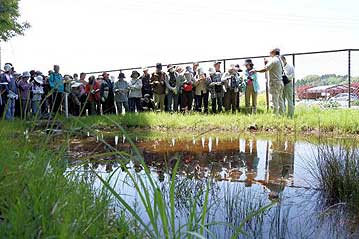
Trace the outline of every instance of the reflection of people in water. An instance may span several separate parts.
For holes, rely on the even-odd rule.
[[[272,142],[270,153],[269,164],[267,173],[269,174],[267,179],[266,186],[271,192],[269,196],[272,199],[279,197],[279,193],[283,191],[289,178],[293,174],[294,168],[294,142],[290,141],[277,140]]]
[[[257,141],[255,140],[250,141],[249,139],[245,140],[245,151],[243,154],[245,162],[246,168],[246,177],[245,186],[248,187],[252,186],[252,184],[255,179],[257,175],[257,171],[259,160],[257,152]]]

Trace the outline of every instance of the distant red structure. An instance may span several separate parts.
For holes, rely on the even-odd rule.
[[[297,95],[299,99],[324,99],[329,98],[341,93],[349,93],[349,89],[348,85],[330,85],[328,86],[319,86],[315,87],[309,86],[303,86],[299,87],[296,89]],[[359,83],[352,83],[351,86],[351,93],[356,95],[359,96]]]

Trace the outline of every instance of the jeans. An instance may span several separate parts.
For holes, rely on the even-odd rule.
[[[291,118],[294,116],[294,111],[295,109],[293,99],[293,84],[294,83],[290,82],[284,86],[283,93],[283,104],[284,114],[286,111],[286,103],[288,108],[287,112],[287,116]]]
[[[202,112],[202,104],[203,102],[204,112],[204,113],[208,113],[208,103],[209,93],[202,93],[201,95],[197,95],[195,96],[196,104],[196,111],[198,112]]]
[[[228,111],[232,110],[233,114],[234,113],[236,112],[237,102],[237,92],[234,90],[229,89],[225,94],[224,98],[224,102],[225,110]]]
[[[161,109],[159,110],[164,111],[165,107],[164,105],[165,97],[167,95],[163,94],[158,94],[154,93],[154,101],[157,109]]]
[[[248,114],[255,114],[257,109],[257,92],[254,91],[254,89],[253,84],[251,84],[246,86],[245,96],[245,100],[246,112]],[[252,104],[251,106],[251,102],[252,100]]]
[[[32,101],[32,110],[33,116],[35,116],[40,117],[41,115],[40,104],[41,102],[36,100],[34,101]]]
[[[135,110],[137,109],[137,112],[141,112],[142,111],[141,104],[141,98],[129,98],[128,102],[129,108],[129,112],[134,112],[132,113],[136,112]]]
[[[121,115],[123,111],[124,108],[125,110],[125,112],[128,113],[129,111],[129,102],[127,101],[123,101],[125,102],[116,102],[117,110],[118,115]]]
[[[7,100],[6,111],[5,116],[6,120],[12,120],[14,119],[15,107],[15,99],[12,99],[8,98]]]
[[[183,91],[182,96],[181,103],[182,103],[181,107],[183,111],[189,110],[188,111],[192,110],[193,99],[193,95],[192,91],[188,92]]]
[[[172,111],[177,112],[178,110],[178,101],[179,97],[178,94],[173,93],[175,92],[170,91],[167,95],[167,107],[169,112],[174,112]]]
[[[273,113],[278,116],[278,115],[283,113],[284,112],[283,107],[283,91],[284,85],[282,81],[276,81],[274,82],[269,82],[270,92],[270,93],[272,96],[273,109]]]
[[[217,98],[212,98],[212,113],[217,113],[218,111],[218,113],[222,112],[223,98],[224,97],[215,97]]]

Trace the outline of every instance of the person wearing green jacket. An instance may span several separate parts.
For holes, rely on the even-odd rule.
[[[255,114],[257,110],[257,96],[260,89],[257,77],[257,73],[252,71],[253,69],[254,64],[253,64],[251,59],[246,59],[245,64],[246,69],[243,74],[244,74],[244,77],[243,92],[245,92],[245,102],[246,110],[247,114]],[[252,101],[252,106],[251,103],[251,99]]]

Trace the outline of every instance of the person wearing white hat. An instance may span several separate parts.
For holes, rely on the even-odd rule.
[[[31,98],[32,104],[32,112],[35,117],[41,117],[41,111],[40,106],[42,98],[43,93],[44,95],[43,82],[43,77],[41,76],[36,76],[34,79],[32,87],[32,100]]]
[[[14,119],[15,109],[15,100],[18,99],[18,92],[15,80],[13,73],[13,67],[11,64],[7,63],[4,67],[4,72],[1,76],[1,83],[4,83],[1,85],[1,89],[2,103],[5,108],[4,107],[5,114],[5,118],[8,120],[12,120]]]
[[[32,87],[32,85],[29,81],[30,77],[31,77],[30,73],[26,71],[26,72],[23,73],[20,80],[18,84],[21,101],[22,116],[22,118],[26,119],[28,117],[31,106],[30,96],[30,92]]]
[[[208,90],[209,82],[203,69],[204,68],[199,68],[197,74],[198,72],[198,76],[195,80],[194,86],[195,86],[194,92],[195,92],[195,102],[196,111],[198,112],[202,112],[202,104],[204,108],[204,113],[208,113],[208,102],[209,92]]]
[[[223,74],[222,78],[222,82],[224,85],[225,90],[224,99],[224,106],[226,111],[232,111],[232,113],[236,113],[237,103],[237,94],[239,91],[239,87],[241,83],[241,79],[236,69],[235,65],[231,65],[227,72]]]
[[[250,71],[254,73],[256,72],[263,73],[268,71],[269,73],[269,85],[270,93],[272,96],[273,109],[273,113],[277,116],[284,113],[283,112],[283,91],[284,87],[283,78],[283,71],[281,62],[280,57],[280,49],[276,48],[270,51],[270,57],[269,61],[265,60],[265,66],[263,69],[255,70]]]
[[[137,109],[137,112],[141,112],[142,110],[141,106],[142,90],[142,80],[138,77],[140,77],[140,73],[135,70],[136,71],[132,71],[131,78],[129,85],[129,108],[129,112],[135,113]]]

